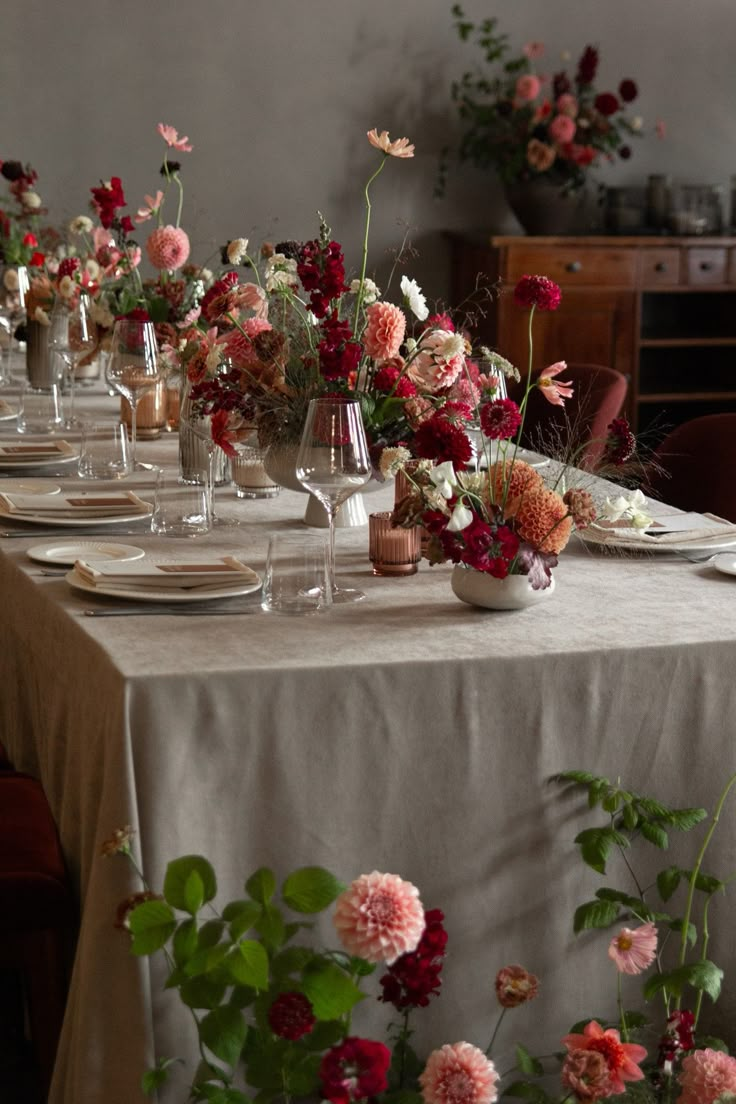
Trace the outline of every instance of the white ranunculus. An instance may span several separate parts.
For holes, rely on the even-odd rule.
[[[411,454],[408,449],[402,446],[388,447],[382,450],[379,462],[379,469],[384,479],[395,476],[400,469],[411,459]]]
[[[425,321],[429,313],[425,297],[416,281],[405,276],[402,276],[400,284],[401,291],[407,305],[419,321]]]
[[[21,202],[26,209],[36,210],[40,208],[42,204],[42,201],[39,195],[30,189],[21,193]]]

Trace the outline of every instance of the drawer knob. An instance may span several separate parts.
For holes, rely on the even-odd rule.
[[[582,263],[577,260],[566,264],[566,271],[572,273],[576,273],[582,271]]]
[[[705,261],[701,261],[699,266],[701,271],[707,272],[711,270],[713,266],[711,262]]]
[[[661,273],[665,273],[667,270],[667,264],[662,261],[655,264],[655,272]]]

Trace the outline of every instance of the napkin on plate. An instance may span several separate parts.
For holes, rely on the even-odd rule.
[[[621,523],[595,523],[582,532],[583,537],[590,541],[603,544],[614,541],[619,545],[628,544],[638,547],[649,547],[673,545],[685,546],[689,543],[700,545],[712,543],[715,548],[726,542],[736,543],[736,525],[726,520],[709,513],[688,515],[691,527],[684,529],[677,527],[668,528],[668,514],[654,517],[655,524],[661,521],[661,528],[638,529]]]
[[[218,558],[202,557],[198,562],[186,561],[170,561],[156,563],[147,559],[127,562],[76,560],[75,571],[89,585],[120,589],[158,589],[215,590],[260,582],[259,576],[249,567],[232,556]]]
[[[0,398],[0,416],[8,415],[16,412],[11,408],[11,407],[4,399]]]
[[[7,514],[30,515],[34,517],[57,518],[86,518],[124,516],[139,513],[146,515],[150,513],[152,507],[130,491],[125,492],[77,493],[64,493],[56,495],[39,495],[5,494],[0,492],[0,506]]]
[[[78,455],[73,446],[67,441],[61,439],[56,441],[17,442],[0,444],[0,461],[31,464],[43,460],[59,460]]]

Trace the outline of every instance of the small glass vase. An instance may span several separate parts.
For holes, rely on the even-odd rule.
[[[462,601],[470,605],[493,610],[509,610],[522,609],[535,604],[552,596],[556,589],[554,575],[547,588],[536,590],[532,588],[528,575],[513,574],[501,579],[459,563],[452,569],[451,586],[454,594]]]
[[[189,381],[185,379],[182,385],[180,405],[179,434],[179,467],[181,480],[187,483],[202,484],[207,483],[209,459],[209,452],[206,442],[201,435],[194,431],[191,424],[195,417],[199,427],[203,429],[210,427],[210,416],[197,417],[193,412]],[[221,449],[217,449],[214,459],[213,470],[214,485],[218,486],[230,482],[230,465],[228,457]]]

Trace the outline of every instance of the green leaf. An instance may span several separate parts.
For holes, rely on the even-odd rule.
[[[312,1003],[314,1015],[320,1020],[334,1020],[351,1011],[355,1004],[364,999],[364,995],[347,975],[338,967],[330,963],[318,962],[306,968],[303,979],[303,991]]]
[[[191,918],[180,923],[174,935],[172,945],[174,961],[179,966],[183,966],[198,948],[198,931],[196,921]]]
[[[696,889],[709,895],[719,892],[724,892],[727,884],[713,876],[699,872],[696,877],[695,884]],[[687,876],[686,872],[683,873]]]
[[[688,831],[704,820],[707,816],[707,810],[700,808],[685,808],[671,811],[670,821],[673,827],[682,831]]]
[[[516,1081],[504,1089],[504,1098],[508,1097],[521,1098],[532,1102],[532,1104],[548,1104],[551,1098],[548,1095],[540,1086],[528,1082],[520,1081]]]
[[[639,817],[634,807],[630,802],[626,802],[623,806],[622,811],[623,824],[627,830],[634,831],[637,827],[639,823]]]
[[[660,897],[665,902],[669,900],[677,889],[680,883],[682,875],[682,871],[677,866],[672,866],[660,872],[657,876],[657,886]]]
[[[689,922],[686,940],[687,946],[693,946],[697,938],[697,931],[694,923]],[[682,918],[673,918],[666,922],[669,928],[676,933],[681,934],[684,921]]]
[[[613,924],[620,914],[620,906],[617,901],[595,900],[583,904],[576,909],[574,916],[573,930],[576,934],[581,931],[596,928],[606,928]]]
[[[228,954],[229,948],[227,944],[219,944],[213,947],[207,947],[196,952],[189,960],[183,968],[187,977],[194,977],[212,973],[219,967]]]
[[[597,779],[588,786],[588,804],[590,808],[593,808],[602,801],[609,790],[609,782],[605,779]]]
[[[232,1067],[238,1062],[247,1031],[246,1021],[240,1011],[230,1006],[226,1005],[214,1009],[203,1018],[199,1025],[200,1038],[212,1053]]]
[[[723,970],[708,960],[683,966],[664,974],[658,974],[648,979],[644,987],[644,997],[648,1000],[659,991],[664,990],[677,997],[681,996],[685,986],[689,985],[697,990],[704,991],[713,1001],[717,1000],[720,993]]]
[[[669,841],[667,833],[661,826],[645,819],[640,826],[641,833],[644,838],[655,846],[663,850],[668,848]]]
[[[572,782],[577,784],[586,786],[592,782],[601,780],[599,777],[585,771],[575,770],[571,770],[557,773],[551,777],[550,781],[563,782]]]
[[[276,881],[273,873],[268,867],[262,867],[257,870],[248,880],[245,885],[246,892],[256,901],[263,905],[267,905],[275,893],[276,885]]]
[[[262,912],[261,906],[255,900],[244,900],[229,903],[222,912],[223,918],[229,923],[231,938],[237,940],[255,925]]]
[[[202,880],[203,892],[203,903],[212,900],[216,894],[216,876],[211,864],[201,856],[191,855],[182,857],[169,863],[164,880],[164,895],[167,902],[175,908],[187,911],[186,885],[191,872],[196,871]]]
[[[215,946],[221,938],[224,931],[225,924],[219,920],[210,920],[201,926],[198,933],[198,947],[200,950]]]
[[[321,1053],[341,1041],[345,1034],[345,1026],[341,1020],[318,1022],[310,1033],[303,1038],[303,1042],[307,1049]]]
[[[199,976],[185,981],[178,987],[181,1001],[190,1008],[197,1009],[213,1009],[219,1006],[223,999],[228,986],[219,980],[204,976]]]
[[[254,940],[243,940],[230,950],[227,960],[228,972],[235,982],[241,985],[245,985],[257,990],[264,990],[268,988],[269,978],[269,961],[267,953],[262,944]]]
[[[219,1085],[211,1084],[213,1085],[204,1084],[199,1087],[199,1091],[203,1094],[203,1098],[210,1104],[249,1104],[250,1098],[238,1090],[231,1088],[225,1088]]]
[[[538,1059],[531,1055],[529,1051],[521,1044],[517,1044],[515,1049],[517,1066],[522,1073],[532,1076],[539,1077],[543,1074],[543,1065]]]
[[[185,908],[190,914],[195,915],[203,905],[204,901],[204,884],[200,875],[197,870],[192,870],[186,880],[184,887]]]
[[[584,862],[600,873],[605,873],[605,867],[606,861],[614,844],[624,847],[630,846],[627,838],[609,827],[587,829],[578,834],[574,841],[581,847],[581,856]]]
[[[135,955],[142,956],[150,955],[164,946],[176,929],[176,919],[172,910],[166,902],[158,900],[149,900],[134,908],[129,915],[129,925],[133,936],[132,951]]]
[[[279,909],[272,905],[265,905],[262,910],[261,916],[254,926],[268,948],[272,951],[278,950],[284,942],[285,934],[285,927],[283,918]]]
[[[306,867],[293,872],[286,880],[283,887],[283,900],[293,911],[301,913],[319,913],[334,902],[345,886],[328,871],[320,867]]]
[[[286,948],[273,957],[271,964],[272,975],[279,980],[301,972],[314,956],[314,952],[310,948],[296,946]]]
[[[142,1092],[146,1095],[150,1095],[166,1083],[169,1077],[171,1067],[178,1062],[184,1061],[179,1058],[169,1058],[167,1059],[159,1059],[155,1067],[147,1071],[144,1074],[141,1081]]]

